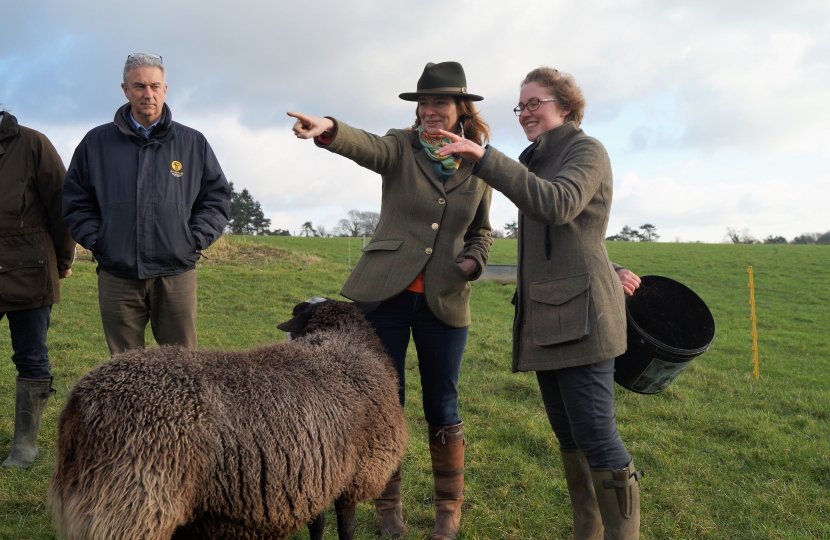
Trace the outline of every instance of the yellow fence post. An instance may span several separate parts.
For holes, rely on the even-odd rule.
[[[752,348],[754,360],[754,375],[757,380],[759,377],[759,363],[757,337],[756,303],[755,302],[753,268],[749,265],[747,272],[749,275],[749,283],[748,287],[750,291],[750,297],[751,315],[752,331],[751,335],[753,340]]]

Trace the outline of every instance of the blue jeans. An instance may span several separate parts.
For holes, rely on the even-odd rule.
[[[45,379],[50,378],[50,365],[46,341],[47,331],[50,323],[51,305],[36,308],[0,313],[0,319],[5,315],[8,319],[13,351],[12,359],[17,369],[19,378],[36,379]]]
[[[458,398],[457,385],[463,353],[466,345],[468,329],[450,327],[435,317],[428,308],[423,294],[405,291],[397,296],[380,304],[380,306],[366,315],[393,361],[399,380],[399,393],[401,405],[405,403],[405,359],[411,333],[416,349],[421,380],[424,415],[428,424],[437,427],[450,426],[460,423],[457,404]]]
[[[631,459],[619,435],[614,409],[614,380],[615,358],[598,363],[555,370],[536,372],[538,382],[549,421],[563,451],[581,451],[586,457],[590,467],[619,469],[627,466]]]

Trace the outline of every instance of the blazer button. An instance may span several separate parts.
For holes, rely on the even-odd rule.
[[[439,205],[444,205],[446,202],[447,201],[443,198],[439,198],[438,201]]]
[[[431,226],[432,230],[437,230],[439,227],[438,223],[433,223]]]
[[[432,248],[426,248],[425,251],[426,254],[429,255],[433,252]]]

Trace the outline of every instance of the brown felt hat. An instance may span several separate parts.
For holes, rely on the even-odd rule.
[[[426,64],[422,75],[418,80],[416,92],[403,93],[398,96],[403,100],[410,101],[418,101],[420,95],[444,95],[461,97],[476,101],[483,100],[483,97],[468,93],[465,73],[460,63],[456,62],[444,62],[436,64],[431,62]]]

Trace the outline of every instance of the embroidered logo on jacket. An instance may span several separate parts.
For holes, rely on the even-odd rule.
[[[183,168],[182,164],[178,161],[174,160],[171,164],[171,171],[170,171],[172,175],[178,178],[183,176],[182,169]]]

